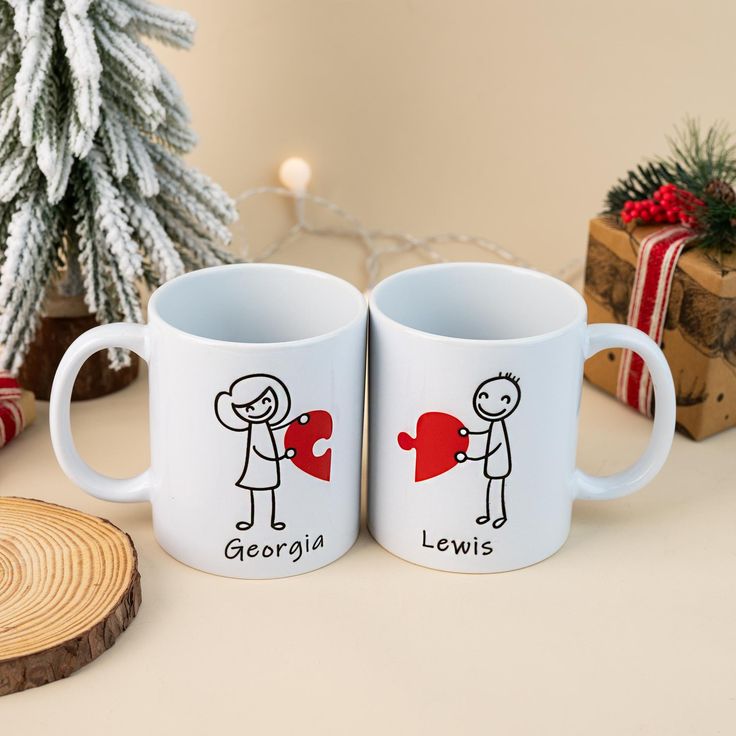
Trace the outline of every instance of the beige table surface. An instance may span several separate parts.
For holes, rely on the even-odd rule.
[[[220,578],[192,570],[167,556],[154,541],[148,504],[116,505],[88,497],[64,477],[51,454],[45,403],[39,403],[38,421],[0,453],[1,494],[35,497],[69,505],[110,519],[133,535],[140,557],[144,601],[137,619],[111,650],[69,679],[0,699],[0,734],[214,734],[218,733],[387,734],[733,734],[736,730],[736,434],[732,431],[698,444],[678,435],[666,469],[647,489],[624,500],[576,503],[572,533],[566,546],[549,560],[521,571],[487,576],[456,575],[420,568],[389,555],[363,530],[355,547],[342,559],[322,570],[296,578],[256,582]],[[99,470],[123,476],[147,465],[146,375],[117,395],[73,406],[73,426],[82,454]],[[586,385],[581,415],[580,463],[589,471],[605,474],[621,467],[644,446],[650,422]]]

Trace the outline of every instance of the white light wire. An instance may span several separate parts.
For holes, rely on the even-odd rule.
[[[375,286],[379,279],[381,259],[387,255],[416,251],[431,261],[446,262],[447,258],[433,246],[440,244],[455,243],[472,245],[509,264],[529,268],[535,268],[527,262],[502,246],[484,237],[454,233],[445,233],[421,237],[407,233],[378,229],[369,229],[354,215],[328,199],[305,191],[276,186],[260,186],[243,191],[235,200],[240,204],[260,195],[271,195],[293,200],[295,221],[285,234],[272,241],[256,257],[251,257],[248,241],[244,238],[241,243],[241,252],[245,261],[258,262],[268,260],[277,254],[289,243],[303,235],[330,238],[358,239],[366,252],[365,261],[369,289]],[[347,227],[337,228],[312,225],[307,218],[307,203],[325,210],[347,223]],[[584,259],[577,257],[568,262],[553,275],[569,283],[575,282],[582,273]],[[378,243],[382,241],[387,242],[382,248]]]

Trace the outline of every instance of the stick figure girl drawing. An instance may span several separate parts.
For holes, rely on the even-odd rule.
[[[244,468],[235,485],[250,492],[250,521],[238,521],[235,528],[244,532],[253,526],[255,510],[255,492],[271,492],[271,527],[275,530],[283,530],[286,526],[284,522],[276,520],[276,490],[281,484],[280,460],[295,458],[296,452],[295,448],[285,448],[283,455],[278,452],[274,432],[285,429],[296,422],[306,424],[309,420],[309,414],[302,414],[291,420],[286,420],[291,407],[291,399],[287,388],[281,380],[269,374],[252,374],[236,379],[228,389],[217,394],[214,403],[214,411],[219,422],[229,430],[246,433]]]

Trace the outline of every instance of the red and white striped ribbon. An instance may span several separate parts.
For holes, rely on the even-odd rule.
[[[650,336],[657,344],[661,344],[674,273],[678,258],[693,232],[681,226],[661,228],[643,239],[639,251],[627,323],[638,328]],[[652,416],[652,402],[653,390],[650,373],[640,355],[624,349],[618,375],[617,392],[618,398],[647,416]]]
[[[24,429],[25,420],[21,405],[21,389],[16,379],[9,373],[5,371],[0,371],[0,447],[5,445]]]

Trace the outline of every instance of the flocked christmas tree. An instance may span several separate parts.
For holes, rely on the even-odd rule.
[[[63,273],[67,289],[77,282],[87,304],[100,322],[142,320],[139,284],[152,287],[189,269],[232,260],[223,247],[230,239],[227,223],[235,219],[234,203],[215,183],[179,160],[196,143],[181,96],[174,80],[140,39],[144,36],[181,48],[190,47],[195,24],[188,15],[139,0],[0,0],[0,340],[3,366],[17,371],[31,342],[49,283]],[[116,368],[126,363],[127,355],[117,350],[110,355]]]

